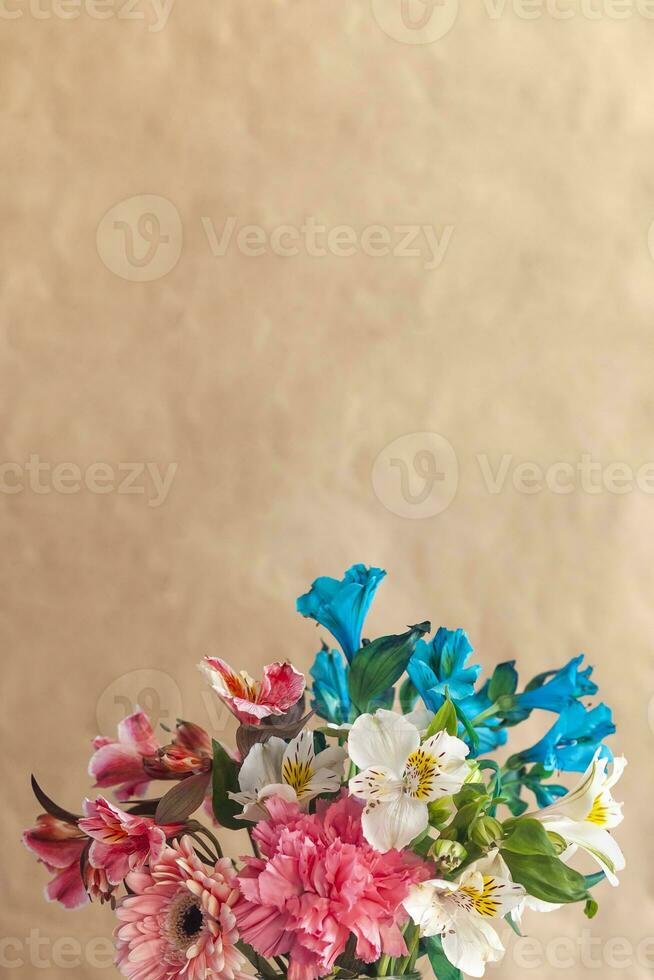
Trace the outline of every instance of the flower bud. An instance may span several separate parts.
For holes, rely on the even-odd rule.
[[[475,820],[471,826],[469,832],[469,839],[480,847],[485,849],[491,847],[501,839],[503,835],[502,825],[494,818],[487,815],[482,815]]]
[[[450,874],[458,868],[467,857],[467,852],[464,846],[456,841],[441,838],[434,843],[431,849],[430,854],[441,874]]]
[[[464,781],[465,784],[474,783],[482,783],[483,781],[482,772],[478,764],[474,761],[468,761],[467,765],[469,770]]]

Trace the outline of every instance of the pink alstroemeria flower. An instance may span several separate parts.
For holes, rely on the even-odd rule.
[[[288,662],[276,662],[264,667],[262,682],[257,682],[244,671],[237,673],[222,659],[215,657],[206,657],[204,663],[199,665],[214,689],[241,723],[258,725],[265,717],[284,715],[301,698],[305,688],[305,677]]]
[[[149,718],[144,712],[138,711],[119,723],[117,740],[99,736],[94,740],[95,753],[89,763],[89,773],[98,788],[116,787],[116,795],[119,800],[124,801],[143,795],[148,787],[151,777],[146,774],[143,764],[144,759],[156,755],[160,747]]]
[[[88,844],[88,837],[74,825],[67,823],[48,814],[42,814],[38,816],[35,828],[25,831],[22,838],[25,845],[54,876],[46,887],[45,892],[47,900],[58,902],[68,909],[76,909],[86,904],[89,900],[81,873],[81,861],[83,853]]]
[[[100,796],[96,801],[84,800],[85,817],[79,821],[79,828],[93,839],[88,856],[92,868],[104,870],[110,883],[114,885],[120,884],[130,871],[138,871],[147,863],[157,861],[166,845],[166,838],[181,829],[181,825],[157,826],[152,819],[127,813]]]

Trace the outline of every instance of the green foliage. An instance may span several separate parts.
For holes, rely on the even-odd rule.
[[[460,970],[453,966],[446,957],[443,951],[440,937],[436,936],[427,938],[422,941],[425,947],[428,958],[437,980],[463,980],[463,975]]]
[[[419,697],[419,693],[411,680],[411,678],[407,676],[402,683],[399,690],[399,698],[401,709],[404,714],[408,714],[414,709]]]
[[[216,818],[221,825],[229,829],[244,829],[244,823],[236,816],[242,809],[240,805],[228,797],[228,792],[239,792],[237,765],[218,741],[213,740],[212,800],[213,810]]]
[[[500,697],[514,694],[518,685],[518,675],[514,665],[515,661],[510,661],[498,665],[495,669],[489,685],[488,696],[492,702],[496,702]]]
[[[427,621],[412,627],[405,634],[381,637],[362,647],[353,660],[349,673],[349,693],[356,714],[366,713],[373,704],[375,700],[397,682],[403,673],[414,651],[418,639],[432,628]]]
[[[458,724],[456,711],[453,702],[447,698],[427,729],[426,739],[442,731],[446,731],[450,736],[456,736],[458,729]]]
[[[558,858],[555,845],[543,826],[536,819],[524,818],[513,822],[507,839],[502,843],[500,852],[510,871],[513,880],[523,885],[530,895],[547,902],[562,904],[584,901],[589,897],[585,877],[564,864]]]

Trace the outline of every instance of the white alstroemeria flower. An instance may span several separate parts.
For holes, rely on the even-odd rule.
[[[269,796],[280,796],[290,802],[305,803],[322,793],[338,792],[341,784],[343,764],[346,754],[344,749],[337,746],[329,748],[315,755],[312,731],[305,729],[295,738],[287,744],[282,739],[273,736],[264,743],[256,743],[249,752],[241,767],[239,774],[240,793],[229,793],[230,798],[244,805],[243,816],[249,820],[258,820],[267,818],[267,813],[261,804]]]
[[[490,862],[483,860],[472,865],[454,882],[437,879],[413,886],[403,904],[409,914],[420,930],[420,936],[440,936],[444,954],[451,963],[465,974],[475,977],[484,976],[486,964],[500,961],[504,957],[505,949],[496,930],[505,916],[522,903],[526,894],[524,887],[506,878],[491,874]]]
[[[510,911],[510,917],[517,927],[521,929],[524,913],[529,910],[545,913],[560,909],[562,905],[543,901],[525,893],[524,899]],[[484,861],[484,873],[507,880],[512,880],[510,871],[498,849],[488,853]]]
[[[534,818],[542,822],[546,829],[560,835],[569,846],[561,857],[566,860],[580,847],[593,857],[604,871],[609,882],[614,886],[619,884],[616,872],[625,869],[625,859],[619,846],[609,831],[619,825],[623,819],[622,806],[613,800],[611,790],[621,777],[627,763],[623,757],[615,758],[611,774],[606,774],[607,760],[599,758],[598,753],[576,787],[569,793],[553,804],[534,814]]]
[[[406,717],[385,709],[379,709],[374,715],[364,714],[355,720],[348,741],[349,757],[362,772],[350,780],[349,787],[352,794],[365,800],[367,804],[362,817],[363,832],[368,842],[380,852],[404,848],[428,827],[428,803],[460,790],[468,773],[468,766],[465,760],[470,750],[463,741],[444,732],[438,733],[421,744],[420,732]]]

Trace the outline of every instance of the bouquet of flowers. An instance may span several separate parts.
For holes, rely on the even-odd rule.
[[[439,980],[481,975],[505,953],[501,935],[509,927],[520,935],[525,910],[546,911],[577,902],[589,918],[598,912],[593,890],[604,877],[613,886],[626,862],[611,833],[623,816],[611,793],[626,764],[603,743],[615,730],[608,706],[583,703],[598,692],[582,656],[533,678],[521,691],[514,662],[501,663],[482,684],[466,632],[418,624],[399,634],[361,640],[365,617],[385,571],[356,564],[340,580],[322,577],[297,602],[298,611],[330,632],[339,648],[323,643],[311,671],[311,710],[305,710],[305,678],[289,662],[268,664],[259,682],[219,658],[207,656],[200,669],[239,722],[233,751],[195,724],[179,719],[175,730],[158,735],[142,710],[121,721],[116,739],[97,737],[89,770],[101,795],[84,801],[81,815],[56,806],[33,778],[34,791],[44,811],[23,841],[52,875],[46,897],[74,910],[92,899],[110,903],[116,914],[116,964],[131,980],[236,980],[253,970],[266,980],[400,976],[416,972],[419,959],[426,956]],[[491,757],[514,728],[536,711],[552,713],[555,722],[536,744],[510,755],[502,766]],[[219,839],[246,828],[252,853],[236,862],[224,856]],[[585,875],[568,862],[581,849],[600,867]],[[583,774],[572,790],[550,780],[556,771]],[[149,794],[152,781],[171,781],[167,793]],[[102,794],[112,788],[116,803]]]

